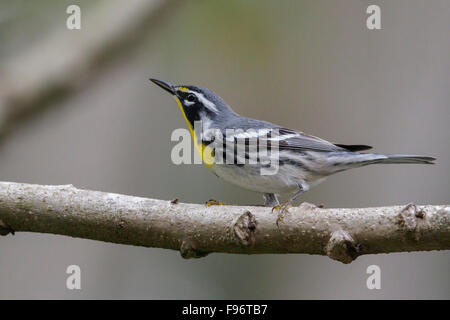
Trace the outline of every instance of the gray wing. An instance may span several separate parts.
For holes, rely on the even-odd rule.
[[[341,147],[330,142],[314,136],[306,134],[302,132],[286,128],[274,128],[273,137],[269,138],[269,140],[278,142],[279,148],[281,150],[289,150],[296,151],[307,150],[328,152],[339,151],[349,151],[349,149]]]
[[[328,152],[351,151],[360,151],[370,149],[372,148],[370,146],[362,145],[351,145],[335,144],[320,138],[295,130],[274,125],[273,123],[242,117],[238,119],[234,119],[233,123],[225,125],[222,129],[229,128],[239,128],[245,131],[252,129],[256,130],[262,134],[258,136],[258,140],[267,140],[267,142],[278,142],[278,146],[280,150],[284,150],[299,151],[306,150]],[[245,135],[235,134],[235,139],[240,137],[245,138],[249,136]]]

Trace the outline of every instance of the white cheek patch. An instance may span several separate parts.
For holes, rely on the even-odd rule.
[[[184,100],[184,105],[189,106],[190,106],[194,104],[195,103],[187,100]]]

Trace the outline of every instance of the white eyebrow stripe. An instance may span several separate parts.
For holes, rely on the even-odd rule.
[[[187,92],[195,94],[199,100],[199,101],[203,103],[203,105],[212,111],[216,113],[218,113],[219,112],[214,103],[210,101],[201,93],[190,90],[187,90]]]

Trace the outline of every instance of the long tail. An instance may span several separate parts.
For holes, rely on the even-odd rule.
[[[360,167],[372,164],[411,164],[409,163],[418,164],[434,164],[435,159],[436,158],[418,155],[402,155],[396,154],[390,155],[376,154],[352,152],[337,152],[333,153],[328,153],[326,159],[326,171],[330,174],[347,170],[353,168]]]
[[[373,154],[374,159],[367,160],[368,164],[376,163],[395,164],[407,164],[411,163],[420,164],[434,164],[435,158],[431,157],[416,155],[402,155],[398,154],[388,155],[381,155]],[[362,161],[365,162],[367,161]]]

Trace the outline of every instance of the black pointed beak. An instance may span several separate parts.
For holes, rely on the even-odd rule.
[[[163,89],[172,94],[176,94],[175,93],[174,85],[168,82],[160,80],[150,78],[150,82],[151,81]]]

